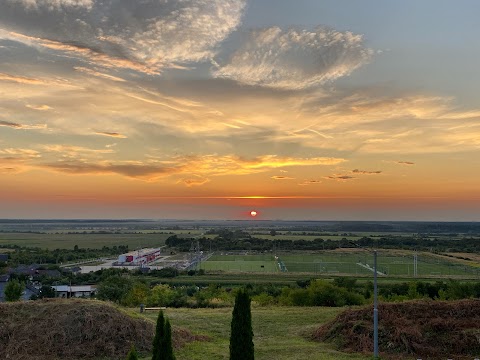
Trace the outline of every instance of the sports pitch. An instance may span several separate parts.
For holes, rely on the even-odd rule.
[[[327,252],[312,254],[291,254],[261,255],[217,254],[210,257],[208,261],[202,262],[200,267],[205,270],[210,271],[243,272],[296,272],[322,274],[368,275],[373,273],[373,255],[366,252]],[[480,269],[452,261],[445,260],[426,255],[418,255],[417,270],[417,276],[437,277],[452,276],[480,276]],[[414,276],[414,266],[413,255],[401,255],[384,251],[378,252],[377,270],[380,276]]]

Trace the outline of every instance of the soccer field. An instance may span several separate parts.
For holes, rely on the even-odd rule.
[[[208,261],[202,262],[200,268],[206,270],[214,270],[238,272],[274,272],[278,271],[274,257],[271,255],[215,255],[210,257]]]
[[[319,274],[364,275],[373,274],[373,255],[365,251],[353,252],[332,252],[327,251],[314,254],[302,253],[293,254],[289,253],[278,253],[276,258],[272,255],[214,255],[208,261],[201,263],[201,269],[210,270],[236,272],[299,272]],[[418,255],[417,276],[467,276],[475,275],[480,276],[480,269],[429,256]],[[404,255],[384,250],[378,252],[377,270],[380,276],[414,276],[414,268],[413,253]]]

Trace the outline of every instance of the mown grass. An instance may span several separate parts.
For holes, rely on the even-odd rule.
[[[308,339],[309,334],[319,325],[331,320],[344,309],[319,307],[311,308],[287,307],[252,307],[252,320],[254,333],[255,355],[255,360],[285,360],[289,359],[334,360],[353,360],[370,359],[371,356],[360,354],[349,354],[336,351],[331,345],[312,341]],[[232,308],[212,309],[165,309],[165,314],[171,321],[173,325],[188,329],[195,334],[209,336],[211,341],[190,343],[176,352],[176,360],[224,360],[229,358],[229,345],[230,327]],[[146,312],[145,316],[153,320],[158,316],[157,312]]]
[[[313,273],[317,275],[326,274],[346,274],[353,276],[373,274],[373,256],[365,251],[349,251],[345,252],[335,251],[320,251],[315,253],[301,252],[285,252],[277,253],[280,259],[285,265],[288,272]],[[214,255],[207,261],[202,263],[201,268],[209,271],[216,270],[244,272],[274,272],[278,270],[277,264],[272,255]],[[462,264],[456,259],[446,257],[440,259],[421,253],[419,257],[418,266],[418,274],[422,276],[465,276],[474,275],[478,272],[468,264]],[[413,252],[401,254],[396,250],[381,249],[378,255],[378,271],[389,276],[413,276]],[[369,269],[364,265],[368,263]]]

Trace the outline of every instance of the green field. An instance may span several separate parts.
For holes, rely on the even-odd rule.
[[[136,249],[140,247],[156,247],[164,245],[165,241],[170,235],[166,234],[146,234],[144,233],[138,234],[67,234],[63,233],[59,234],[15,233],[0,233],[0,247],[3,245],[13,245],[35,247],[52,250],[57,248],[62,249],[72,249],[76,244],[81,248],[101,248],[105,246],[111,247],[121,245],[128,245],[130,249]]]
[[[252,319],[254,334],[255,360],[285,360],[298,359],[321,360],[361,360],[370,359],[372,356],[357,354],[348,354],[335,351],[331,345],[311,341],[307,339],[309,333],[321,324],[333,319],[343,308],[328,308],[318,307],[314,308],[284,307],[258,308],[252,307]],[[165,314],[171,321],[172,325],[190,330],[195,334],[211,336],[211,341],[190,343],[175,353],[177,360],[227,360],[229,356],[229,343],[230,327],[232,308],[214,309],[170,309],[165,310]],[[146,317],[156,321],[157,312],[144,313]]]
[[[217,270],[231,272],[275,272],[279,271],[293,273],[337,274],[342,275],[371,275],[373,271],[373,256],[365,251],[343,253],[339,252],[326,251],[314,254],[302,253],[291,254],[287,253],[280,253],[277,260],[271,255],[214,255],[208,261],[201,263],[201,268],[207,270]],[[453,276],[480,276],[480,269],[452,261],[445,260],[426,255],[418,255],[417,275],[422,277]],[[413,255],[399,255],[394,252],[383,250],[379,251],[377,267],[380,276],[404,277],[413,276]]]
[[[275,272],[279,270],[272,255],[247,255],[249,256],[241,255],[214,255],[207,261],[201,263],[201,268],[208,271],[215,270],[227,271],[244,272]]]

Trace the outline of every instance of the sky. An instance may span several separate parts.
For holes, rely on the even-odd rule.
[[[0,218],[117,218],[180,219],[389,220],[480,221],[480,94],[478,0],[409,0],[397,1],[369,0],[1,0],[0,5]]]

